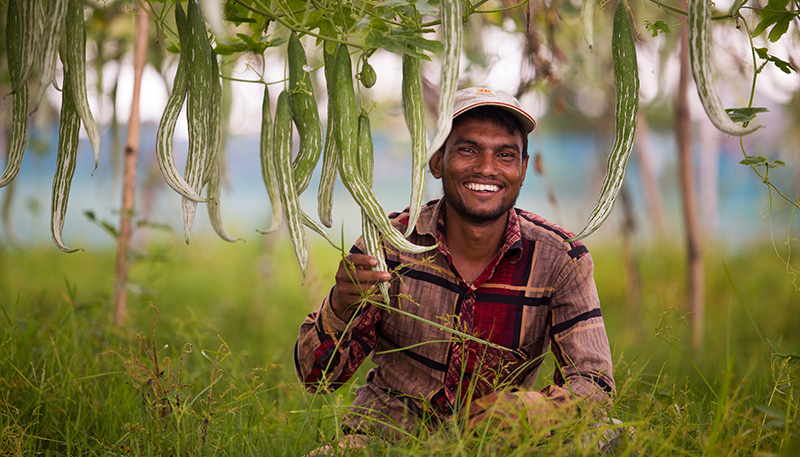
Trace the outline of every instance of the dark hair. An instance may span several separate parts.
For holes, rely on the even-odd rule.
[[[513,134],[519,132],[522,138],[522,159],[528,157],[528,135],[520,121],[513,115],[506,110],[492,105],[484,105],[469,110],[456,117],[453,121],[453,127],[468,119],[475,119],[492,122],[499,127],[503,128],[509,133]]]

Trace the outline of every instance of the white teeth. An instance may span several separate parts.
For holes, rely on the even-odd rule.
[[[485,184],[471,183],[467,183],[466,186],[470,190],[482,192],[495,192],[499,190],[499,186],[495,185]]]

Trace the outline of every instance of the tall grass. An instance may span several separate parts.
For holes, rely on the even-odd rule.
[[[369,367],[361,367],[354,380],[333,394],[313,396],[301,388],[295,378],[291,353],[300,323],[318,304],[330,288],[339,253],[325,246],[314,246],[308,277],[302,281],[289,244],[223,246],[198,242],[190,247],[152,247],[133,269],[129,319],[123,327],[112,326],[110,304],[112,252],[84,253],[66,256],[47,247],[26,251],[0,251],[0,455],[164,455],[297,456],[338,439],[337,425]],[[621,435],[617,455],[800,455],[798,419],[800,368],[800,297],[769,248],[707,260],[708,277],[706,343],[701,351],[691,351],[684,316],[682,255],[664,247],[643,249],[640,256],[641,305],[635,310],[627,298],[618,248],[593,249],[598,287],[614,356],[618,395],[608,414],[624,424],[601,423],[584,411],[557,411],[527,423],[466,429],[457,421],[393,444],[377,441],[368,448],[345,455],[597,455],[602,434]],[[548,356],[537,385],[550,383],[554,360]]]

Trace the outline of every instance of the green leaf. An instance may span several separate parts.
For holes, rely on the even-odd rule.
[[[421,15],[426,16],[434,16],[438,14],[439,8],[427,0],[421,0],[414,3],[417,10]]]
[[[247,34],[239,33],[231,43],[225,43],[217,42],[214,48],[216,53],[220,55],[230,55],[235,53],[250,52],[257,54],[263,54],[266,48],[277,46],[285,43],[286,39],[282,38],[271,41],[261,35],[257,40]]]
[[[257,21],[256,19],[247,17],[239,16],[233,16],[225,18],[230,22],[232,22],[238,25],[244,23],[256,23]]]
[[[767,162],[766,158],[762,156],[747,156],[739,162],[742,165],[754,166],[763,164]]]
[[[781,430],[785,428],[785,424],[786,424],[785,420],[777,419],[766,422],[764,425],[764,428]]]
[[[381,2],[381,6],[392,8],[392,9],[397,8],[408,6],[410,5],[410,3],[404,0],[388,0]]]
[[[339,29],[337,25],[332,22],[327,14],[324,10],[319,9],[312,12],[307,18],[306,26],[308,30],[319,29],[319,35],[326,36],[339,36]],[[321,38],[317,38],[315,42],[315,46],[319,46],[323,41]]]
[[[421,59],[430,60],[430,58],[424,51],[435,53],[441,53],[444,45],[440,42],[426,39],[422,37],[416,32],[400,29],[385,29],[382,31],[373,26],[365,39],[365,44],[370,47],[375,48],[383,48],[390,52],[399,53],[405,53]]]
[[[247,50],[247,46],[243,41],[238,41],[232,44],[226,44],[217,42],[215,46],[215,52],[219,55],[229,55],[240,52],[244,52]]]
[[[774,56],[769,54],[767,48],[755,48],[756,52],[761,59],[771,62],[782,71],[787,74],[790,74],[792,71],[797,72],[797,70],[792,64]]]
[[[114,227],[111,223],[97,219],[97,218],[94,212],[89,210],[83,212],[88,220],[102,228],[111,235],[115,239],[119,237],[119,233],[116,227]]]
[[[783,72],[789,75],[792,71],[797,72],[797,69],[790,63],[777,58],[772,55],[770,60]]]
[[[767,416],[774,419],[784,419],[786,415],[784,412],[774,407],[766,405],[756,405],[756,409],[763,413]]]
[[[785,359],[790,362],[800,362],[800,346],[796,346],[788,353],[786,353],[775,345],[773,342],[768,339],[766,340],[774,350],[774,356]]]
[[[656,37],[660,33],[671,33],[671,27],[663,21],[659,20],[652,23],[649,21],[645,21],[646,28],[652,32],[652,37]]]
[[[144,219],[136,221],[136,228],[148,228],[162,231],[167,232],[172,232],[171,228],[168,224],[160,223]]]
[[[749,122],[753,120],[758,113],[766,112],[770,111],[766,108],[762,107],[743,107],[741,108],[729,108],[725,110],[728,115],[732,121],[737,122]]]
[[[783,34],[785,34],[791,22],[799,13],[788,10],[790,0],[769,0],[766,6],[760,12],[761,22],[758,24],[753,32],[753,36],[758,36],[769,28],[772,27],[768,37],[771,42],[775,42],[779,40]]]
[[[253,24],[259,22],[259,19],[255,18],[254,13],[236,2],[226,2],[223,14],[224,18],[228,21],[238,25],[245,23]]]

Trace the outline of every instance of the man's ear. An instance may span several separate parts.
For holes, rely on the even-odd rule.
[[[429,167],[432,174],[436,179],[440,179],[442,176],[442,171],[443,151],[440,147],[431,157],[429,161]]]

